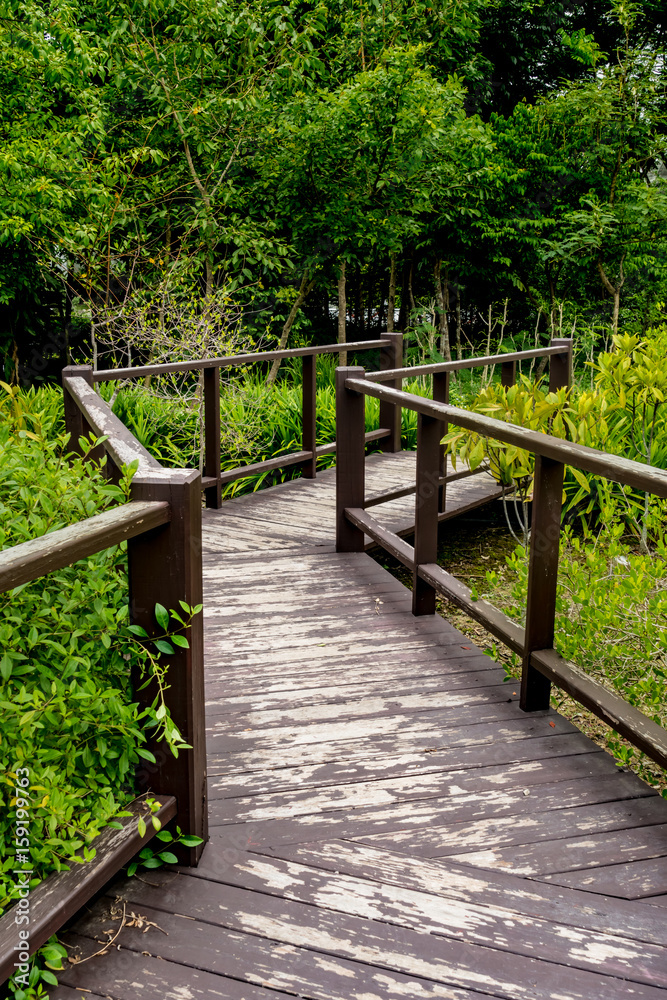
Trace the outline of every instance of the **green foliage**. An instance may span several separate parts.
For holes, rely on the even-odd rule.
[[[617,335],[612,338],[613,350],[598,355],[593,389],[583,389],[575,384],[572,389],[549,393],[543,384],[522,376],[516,385],[506,388],[495,382],[478,394],[470,404],[471,409],[497,419],[662,468],[667,468],[667,374],[663,363],[667,352],[667,326],[650,331],[644,340],[635,335]],[[571,518],[576,514],[584,515],[592,524],[613,497],[622,513],[626,527],[634,533],[645,552],[652,532],[658,531],[665,509],[664,502],[634,490],[606,482],[573,466],[566,466],[564,490],[564,513]],[[454,464],[459,460],[468,461],[474,469],[483,461],[488,462],[489,470],[499,483],[511,489],[524,506],[532,497],[534,456],[522,449],[454,427],[443,440]],[[519,511],[519,520],[527,540],[527,518]]]
[[[221,389],[222,470],[257,462],[301,449],[301,390],[299,373],[286,366],[284,379],[268,385],[264,379],[249,374]],[[114,411],[144,446],[164,464],[179,467],[197,467],[199,460],[199,426],[196,410],[175,397],[160,397],[140,386],[120,390],[113,404]],[[335,441],[335,393],[331,381],[334,369],[326,362],[318,364],[317,411],[317,445]],[[225,495],[239,495],[299,474],[293,468],[282,472],[253,474],[226,486]],[[403,446],[411,449],[416,446],[417,417],[413,411],[403,410]],[[378,429],[379,401],[369,398],[366,405],[366,430]],[[406,382],[406,390],[429,395],[428,387],[417,382]],[[335,455],[320,457],[318,468],[329,468],[335,461]]]
[[[623,528],[620,505],[613,500],[605,509],[603,525],[598,535],[578,535],[570,528],[565,529],[561,541],[555,637],[555,646],[562,656],[583,667],[585,671],[662,726],[667,726],[667,707],[664,695],[667,678],[667,550],[663,534],[653,554],[641,554],[622,541]],[[526,548],[519,546],[507,560],[512,594],[508,599],[497,573],[487,573],[486,595],[519,623],[524,619],[527,593],[528,561]],[[626,765],[631,764],[649,784],[665,785],[665,773],[611,730],[605,730],[606,746]]]
[[[86,558],[74,565],[0,595],[1,624],[0,701],[3,716],[0,751],[3,848],[0,857],[0,912],[8,908],[18,897],[14,835],[16,810],[26,822],[25,864],[32,869],[31,888],[48,874],[95,857],[91,841],[133,795],[133,771],[141,759],[155,759],[145,746],[149,731],[165,739],[175,755],[184,744],[164,705],[164,693],[168,684],[165,656],[187,643],[186,632],[190,619],[202,609],[184,607],[176,613],[156,606],[157,635],[151,638],[127,622],[127,570],[123,544]],[[6,548],[91,516],[126,499],[133,469],[127,470],[118,487],[110,485],[94,462],[69,453],[67,437],[59,428],[55,403],[60,395],[49,389],[25,393],[5,386],[0,423],[0,546]],[[142,710],[132,699],[131,673],[134,667],[145,679],[158,681],[154,703]],[[81,442],[90,449],[97,443],[93,439]],[[39,962],[32,968],[39,981]]]

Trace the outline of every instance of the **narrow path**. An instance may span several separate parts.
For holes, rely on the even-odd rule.
[[[411,616],[409,592],[366,554],[337,554],[333,547],[332,474],[300,481],[232,502],[205,515],[207,712],[211,837],[198,870],[156,870],[115,884],[67,934],[81,957],[89,957],[129,917],[113,948],[66,973],[54,1000],[105,996],[120,1000],[268,1000],[288,995],[327,1000],[417,998],[535,1000],[667,1000],[667,803],[553,711],[526,715],[518,707],[518,688],[504,681],[504,671],[446,620]],[[369,460],[368,494],[405,482],[413,456],[378,456]],[[480,477],[451,485],[450,502],[463,508],[483,486]],[[396,501],[384,517],[403,523],[409,509]]]

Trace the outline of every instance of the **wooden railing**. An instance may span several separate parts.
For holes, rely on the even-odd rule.
[[[403,359],[403,335],[399,333],[383,333],[378,340],[270,351],[191,361],[94,371],[89,367],[65,370],[85,378],[91,388],[94,383],[198,371],[203,371],[204,415],[204,470],[201,482],[208,508],[220,508],[223,486],[245,477],[301,464],[301,476],[315,479],[317,457],[336,452],[336,441],[316,446],[316,359],[318,355],[338,353],[342,346],[348,354],[378,349],[380,356],[380,371],[399,368]],[[221,471],[220,400],[220,369],[289,359],[302,358],[302,447],[300,451],[292,452],[256,463]],[[383,451],[396,452],[401,450],[401,428],[394,418],[396,409],[381,402],[379,428],[366,434],[366,442],[380,441]],[[393,376],[394,387],[401,388],[400,376]]]
[[[149,635],[155,634],[154,605],[178,609],[180,599],[192,606],[202,603],[201,516],[201,483],[198,471],[164,468],[141,446],[92,388],[89,368],[70,367],[63,372],[65,418],[72,449],[79,449],[79,437],[90,432],[107,438],[90,456],[101,460],[105,451],[116,470],[137,459],[139,468],[131,483],[131,502],[0,552],[0,592],[8,591],[126,540],[127,544],[130,610],[130,622],[144,627]],[[192,747],[175,758],[165,745],[151,737],[146,746],[155,756],[155,765],[144,760],[134,779],[138,796],[120,829],[107,828],[91,843],[96,852],[94,860],[65,872],[54,873],[30,893],[29,951],[33,954],[156,833],[149,820],[144,835],[139,832],[137,818],[151,815],[145,799],[152,796],[159,804],[158,818],[163,824],[175,817],[181,831],[202,839],[198,847],[176,847],[181,864],[196,865],[208,835],[206,776],[202,614],[194,616],[188,634],[189,649],[178,646],[170,657],[165,703],[185,742]],[[0,917],[0,982],[14,973],[16,934],[13,909]],[[144,689],[134,674],[132,698],[142,706],[152,704],[155,692],[151,684]]]
[[[435,614],[436,594],[442,594],[522,657],[521,706],[525,712],[548,709],[552,681],[657,762],[667,767],[667,731],[590,677],[576,665],[561,658],[554,648],[555,619],[564,465],[568,465],[663,498],[667,497],[667,471],[455,407],[439,400],[431,401],[382,384],[384,378],[404,377],[405,370],[367,376],[362,368],[337,368],[337,550],[363,551],[365,534],[413,571],[413,615]],[[484,600],[474,600],[470,589],[437,565],[439,503],[437,490],[443,479],[442,438],[448,423],[526,450],[535,455],[526,624],[522,627]],[[365,471],[363,449],[365,396],[372,396],[399,409],[406,408],[418,413],[418,431],[414,546],[386,529],[365,510]],[[571,367],[571,341],[557,341],[548,351],[551,357],[550,388],[567,384]],[[409,369],[434,376],[474,364],[489,363],[492,358]],[[507,366],[536,352],[495,358]]]

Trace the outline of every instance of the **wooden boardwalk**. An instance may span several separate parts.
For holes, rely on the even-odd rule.
[[[333,474],[300,480],[204,512],[208,750],[211,838],[198,869],[145,871],[139,879],[117,880],[64,935],[76,955],[91,959],[66,971],[53,1000],[106,997],[116,1000],[270,1000],[291,995],[322,1000],[402,1000],[406,998],[572,1000],[667,999],[667,803],[554,712],[521,713],[517,686],[505,683],[503,670],[443,618],[413,618],[409,592],[367,554],[336,554],[333,543]],[[368,494],[401,484],[414,474],[411,454],[368,459]],[[449,485],[450,509],[466,509],[494,490],[484,476]],[[392,527],[405,525],[412,497],[373,511]]]

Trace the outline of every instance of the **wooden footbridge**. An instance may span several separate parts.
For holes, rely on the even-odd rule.
[[[396,338],[386,340],[382,372],[338,369],[337,468],[220,503],[221,472],[215,465],[215,407],[211,407],[202,532],[204,615],[202,662],[196,632],[173,673],[171,712],[194,748],[174,763],[159,755],[157,767],[138,776],[185,829],[208,841],[183,856],[184,865],[108,880],[143,843],[132,824],[104,838],[89,877],[58,875],[34,903],[43,938],[72,917],[62,935],[74,960],[51,995],[56,1000],[205,1000],[271,1000],[287,996],[327,1000],[403,1000],[413,998],[536,1000],[667,1000],[667,803],[549,707],[549,683],[554,680],[662,763],[667,763],[667,734],[552,651],[563,462],[667,496],[667,474],[456,409],[446,402],[450,365],[432,366],[435,402],[399,391]],[[530,448],[537,455],[529,600],[525,628],[511,622],[436,565],[437,523],[498,496],[497,484],[486,474],[462,477],[444,468],[440,441],[445,420]],[[65,373],[70,422],[81,418],[102,435],[112,464],[140,457],[133,512],[124,509],[134,619],[149,626],[152,603],[198,599],[198,477],[153,466],[94,395],[90,373]],[[524,657],[523,682],[505,683],[503,669],[435,611],[435,593],[443,593]],[[389,450],[365,457],[364,395],[381,397],[380,438]],[[378,544],[414,570],[412,594],[364,550]],[[400,407],[414,408],[419,414],[418,453],[400,452]],[[568,381],[569,343],[550,347],[552,387]],[[314,474],[314,393],[304,409],[304,465]],[[502,358],[504,380],[513,378],[517,357]],[[230,359],[213,359],[205,370],[215,372]],[[45,568],[35,555],[29,573]],[[314,369],[304,362],[305,388]]]

